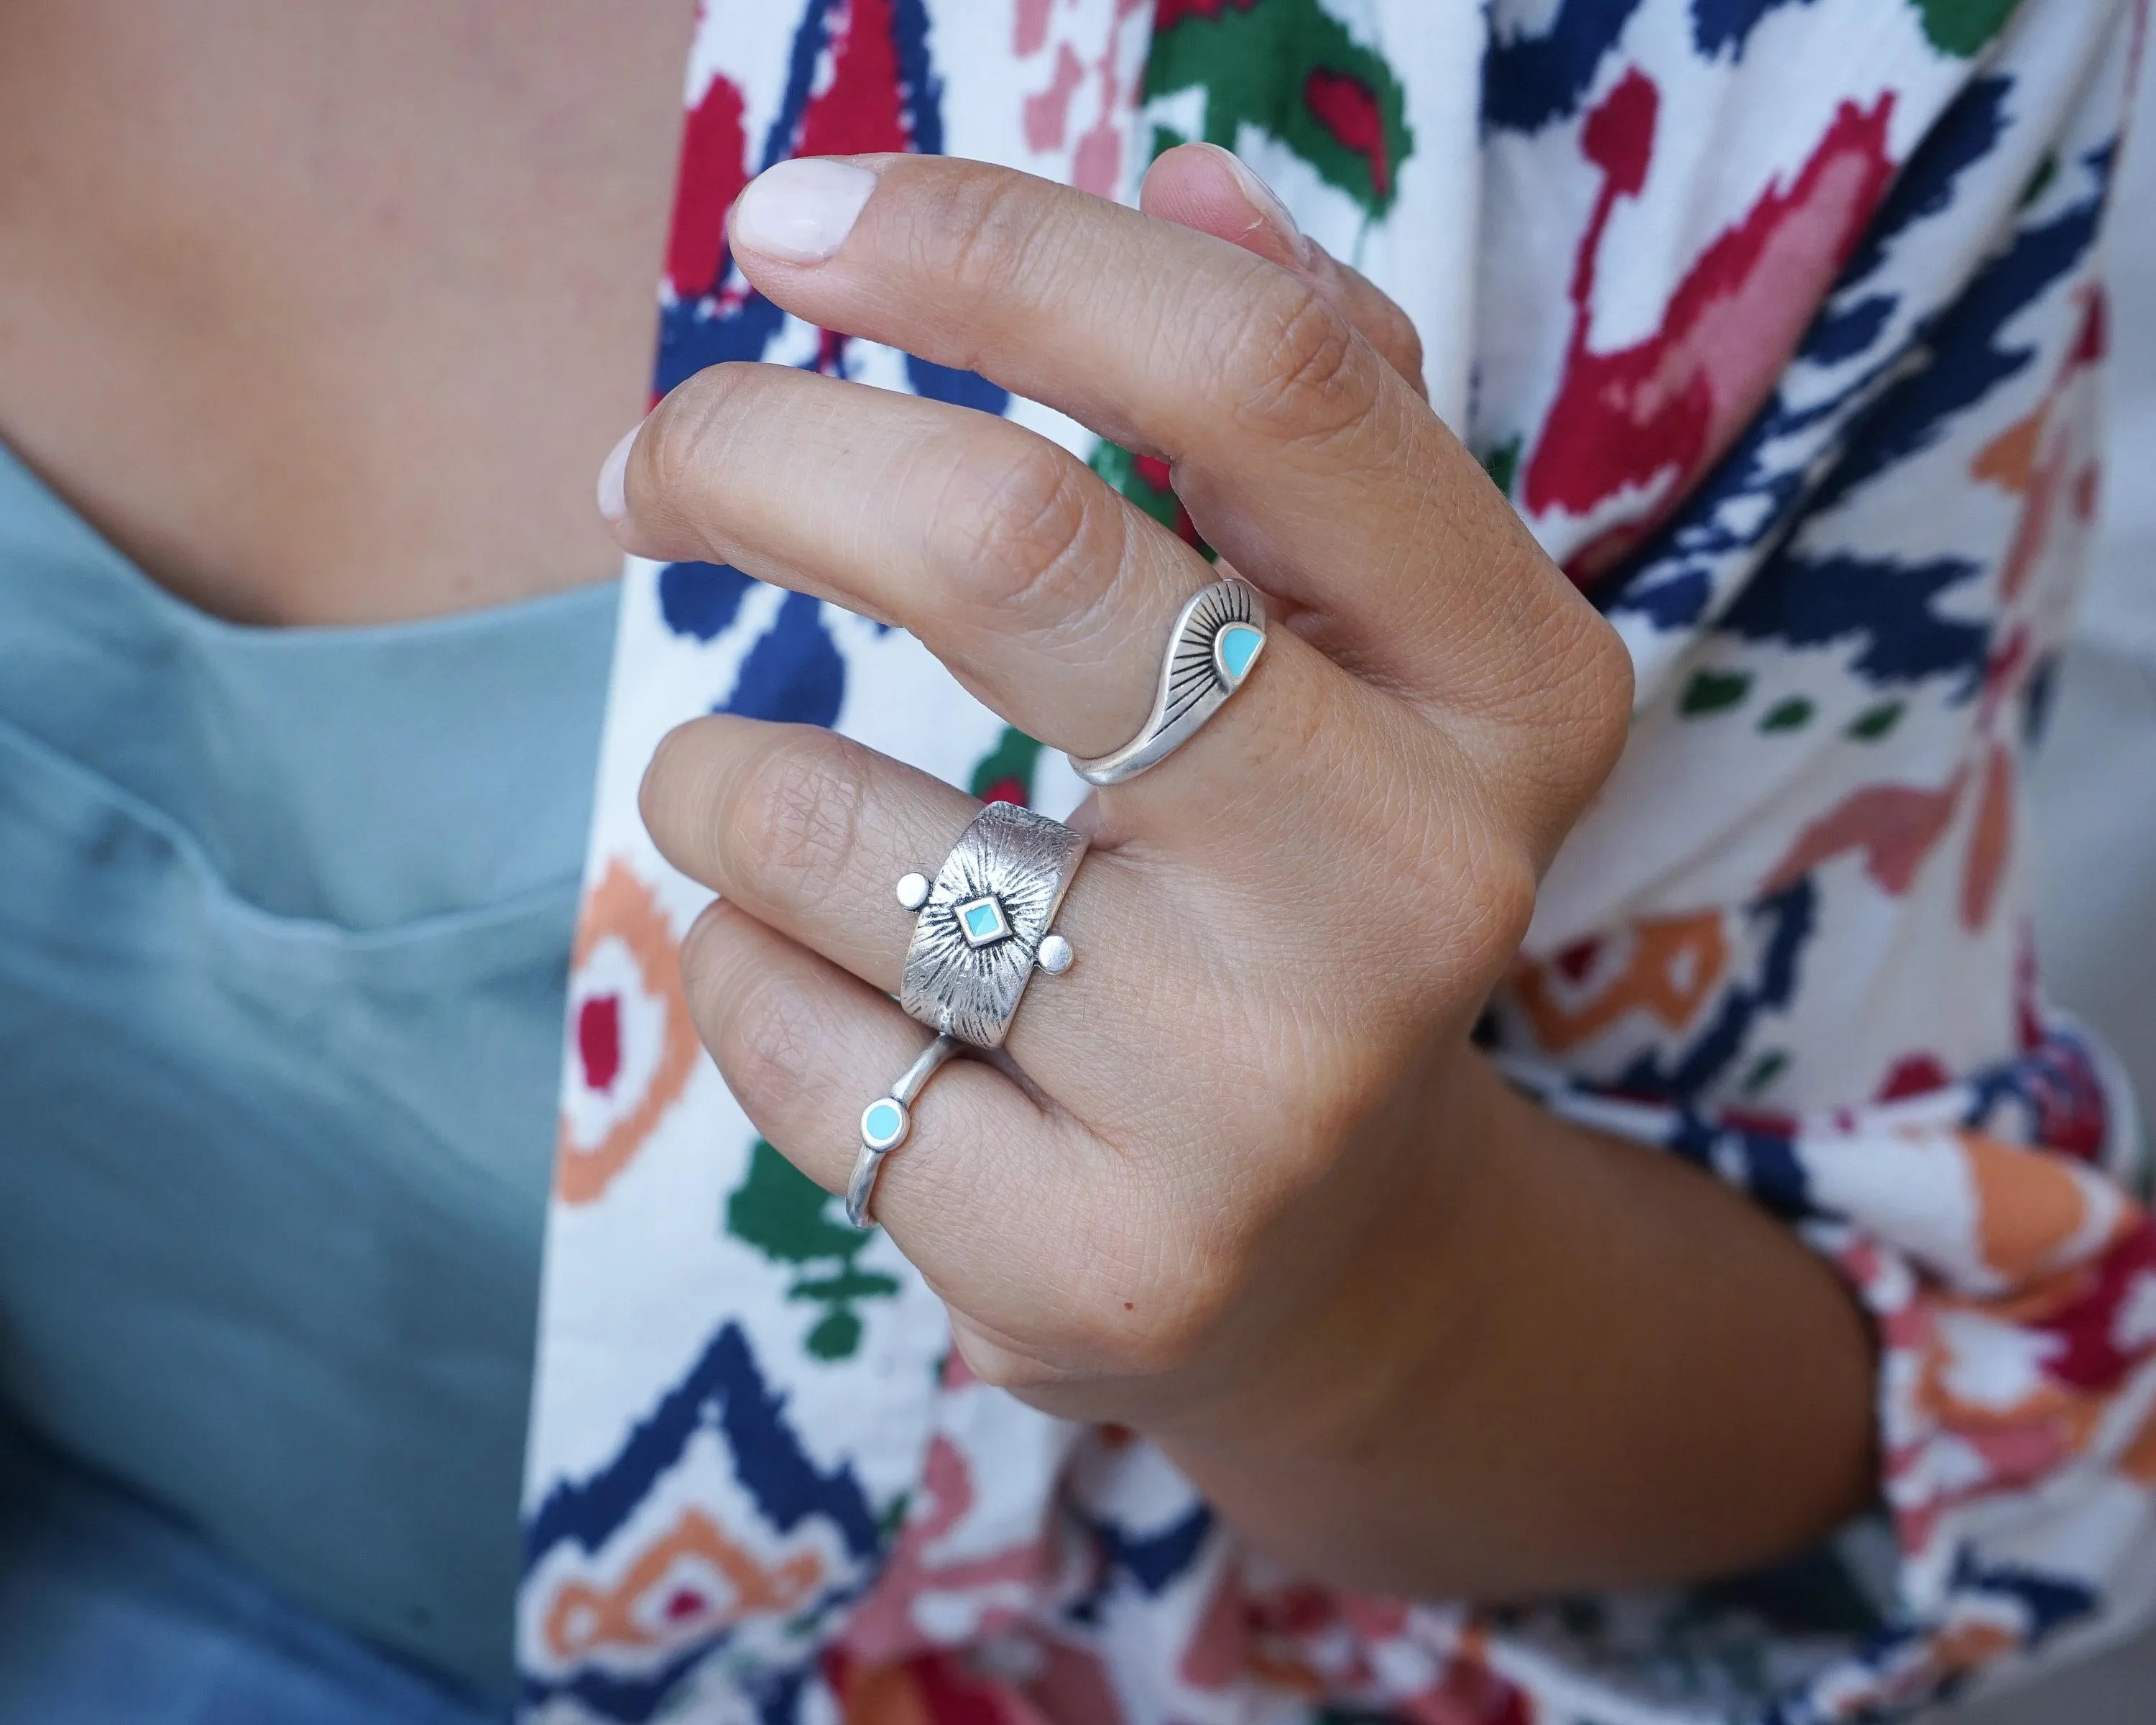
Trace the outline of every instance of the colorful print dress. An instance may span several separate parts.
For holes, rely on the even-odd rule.
[[[2093,409],[2107,315],[2092,254],[2141,22],[2132,0],[706,0],[689,70],[682,170],[662,292],[658,388],[723,358],[793,363],[1011,416],[1069,443],[1142,507],[1179,520],[1164,471],[979,378],[798,324],[748,290],[724,252],[723,214],[750,174],[785,155],[902,149],[986,157],[1127,199],[1152,153],[1202,136],[1244,154],[1319,239],[1395,295],[1424,330],[1435,398],[1544,543],[1623,634],[1639,670],[1630,751],[1548,875],[1529,941],[1483,1028],[1494,1059],[1553,1109],[1662,1146],[1743,1189],[1836,1264],[1876,1325],[1883,1507],[1798,1562],[1707,1586],[1508,1608],[1341,1595],[1249,1553],[1144,1440],[1054,1421],[966,1377],[937,1301],[884,1236],[859,1235],[749,1127],[691,1034],[673,954],[703,895],[663,866],[635,820],[634,785],[659,736],[708,709],[834,726],[991,797],[1065,809],[1081,788],[1060,762],[970,701],[912,639],[716,565],[630,567],[572,988],[531,1449],[519,1632],[526,1708],[542,1721],[887,1725],[1199,1725],[1226,1721],[1578,1725],[1880,1719],[2124,1631],[2156,1598],[2156,1228],[2137,1203],[2133,1110],[2102,1049],[2045,1006],[2030,954],[2019,778],[2074,587],[2098,481]]]

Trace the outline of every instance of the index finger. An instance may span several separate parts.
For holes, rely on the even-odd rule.
[[[1312,282],[1224,241],[1017,172],[949,158],[889,155],[781,163],[750,185],[732,215],[733,255],[761,291],[803,318],[986,376],[1018,393],[1046,403],[1124,446],[1171,461],[1177,488],[1206,538],[1248,577],[1311,615],[1306,627],[1337,658],[1426,702],[1458,712],[1507,718],[1534,702],[1578,639],[1589,659],[1600,625],[1434,413]]]

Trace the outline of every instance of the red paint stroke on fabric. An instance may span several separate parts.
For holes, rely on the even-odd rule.
[[[1576,314],[1564,373],[1541,439],[1524,471],[1521,496],[1529,511],[1585,515],[1628,490],[1643,493],[1635,517],[1599,534],[1573,557],[1571,572],[1582,581],[1604,571],[1635,545],[1730,445],[1765,398],[1889,185],[1893,168],[1887,152],[1891,91],[1867,109],[1845,100],[1789,185],[1771,184],[1742,220],[1712,240],[1669,298],[1659,331],[1644,341],[1606,354],[1588,346],[1603,248],[1617,202],[1643,189],[1652,157],[1661,94],[1645,74],[1631,70],[1587,118],[1582,148],[1606,178],[1578,251],[1570,295]]]
[[[721,278],[726,259],[725,223],[729,209],[749,179],[742,94],[737,86],[722,76],[716,78],[685,118],[665,266],[666,276],[677,298],[692,301],[710,293]]]
[[[1941,1090],[1953,1082],[1950,1071],[1938,1057],[1926,1051],[1902,1055],[1895,1063],[1877,1090],[1876,1100],[1883,1104]]]
[[[1253,11],[1258,0],[1158,0],[1155,15],[1154,28],[1158,32],[1168,30],[1187,18],[1216,19],[1231,8],[1242,11]]]
[[[1389,196],[1391,165],[1378,95],[1365,81],[1351,74],[1319,67],[1308,74],[1302,96],[1312,116],[1338,143],[1368,162],[1373,191],[1379,197]]]
[[[799,156],[842,155],[905,151],[912,141],[902,104],[902,86],[894,33],[894,0],[850,0],[844,36],[831,41],[831,82],[808,105],[793,152]]]
[[[1962,884],[1958,908],[1962,924],[1972,934],[1988,927],[2005,880],[2012,845],[2015,777],[2012,760],[2006,748],[1994,743],[1989,752]]]
[[[1770,872],[1761,890],[1768,896],[1783,891],[1830,859],[1851,851],[1861,853],[1866,872],[1883,891],[1899,897],[1907,891],[1917,870],[1943,834],[1951,820],[1967,775],[1962,771],[1938,791],[1896,784],[1872,785],[1857,790],[1804,829],[1779,864]]]
[[[1023,105],[1023,127],[1028,148],[1039,153],[1062,147],[1066,139],[1071,100],[1086,77],[1084,64],[1067,42],[1060,44],[1052,81],[1046,90],[1028,96]]]
[[[577,1039],[579,1058],[587,1086],[603,1094],[610,1091],[621,1068],[620,1010],[618,995],[607,994],[591,997],[583,1003],[578,1014]]]

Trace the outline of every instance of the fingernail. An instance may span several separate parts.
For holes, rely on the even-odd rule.
[[[628,458],[641,427],[641,422],[621,438],[603,463],[597,481],[597,498],[599,512],[610,525],[620,522],[626,516],[625,472]]]
[[[760,175],[742,193],[735,207],[732,229],[734,245],[783,260],[806,264],[828,259],[840,248],[877,183],[875,173],[851,163],[827,158],[810,158],[779,162]]]
[[[1265,181],[1233,153],[1224,149],[1220,150],[1245,197],[1260,213],[1274,223],[1286,238],[1299,240],[1301,235],[1298,225],[1284,203]]]

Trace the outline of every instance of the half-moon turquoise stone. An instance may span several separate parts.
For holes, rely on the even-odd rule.
[[[884,1147],[896,1142],[903,1134],[906,1122],[906,1112],[896,1101],[886,1099],[872,1103],[865,1112],[862,1123],[863,1136],[872,1147]]]
[[[1214,651],[1218,667],[1231,686],[1241,681],[1264,642],[1264,632],[1249,624],[1234,623],[1221,630],[1216,639]]]

